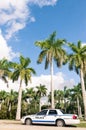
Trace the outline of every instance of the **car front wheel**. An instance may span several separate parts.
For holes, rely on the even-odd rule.
[[[61,127],[63,127],[65,124],[63,120],[57,120],[56,122],[56,126]]]
[[[26,119],[25,122],[26,125],[31,125],[32,123],[31,119]]]

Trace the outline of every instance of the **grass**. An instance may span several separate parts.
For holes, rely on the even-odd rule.
[[[76,125],[78,127],[86,128],[86,121],[81,121],[80,124]]]

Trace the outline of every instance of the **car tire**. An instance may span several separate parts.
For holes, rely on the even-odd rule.
[[[32,123],[31,119],[26,119],[25,122],[26,125],[31,125]]]
[[[56,121],[56,126],[61,127],[63,127],[65,124],[66,123],[62,120],[60,119]]]

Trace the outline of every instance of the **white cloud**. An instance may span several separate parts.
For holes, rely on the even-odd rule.
[[[74,80],[75,79],[65,80],[64,77],[65,75],[61,72],[57,73],[56,75],[54,75],[53,79],[54,85],[54,89],[60,90],[58,89],[63,90],[65,85],[66,86],[69,88],[73,87],[75,83]],[[35,90],[35,87],[40,85],[41,84],[46,86],[47,88],[47,95],[50,91],[50,75],[41,75],[38,77],[32,77],[32,83],[29,83],[27,87],[27,88],[34,87]],[[16,91],[18,91],[20,84],[19,86],[19,81],[17,81],[13,83],[11,82],[13,81],[9,81],[9,87],[8,89],[6,85],[1,79],[0,82],[0,90],[4,90],[8,92],[10,92],[11,88],[12,89]],[[41,100],[41,105],[49,103],[48,102],[48,98],[46,97],[42,97]],[[24,90],[26,87],[24,83],[22,85]]]
[[[38,5],[41,7],[46,6],[50,6],[51,4],[51,6],[55,5],[58,0],[28,0],[29,2],[30,3]]]
[[[86,46],[86,43],[82,43],[82,47]]]
[[[18,53],[14,53],[11,47],[7,45],[7,43],[3,36],[2,35],[1,30],[0,33],[0,59],[5,58],[9,59],[7,60],[13,60],[11,59],[19,55]]]
[[[53,79],[54,85],[54,89],[60,90],[58,89],[63,90],[65,85],[66,86],[69,88],[73,87],[75,83],[74,80],[75,79],[65,80],[64,77],[65,75],[61,72],[57,73],[56,76],[55,74],[53,78],[54,80]],[[41,75],[38,77],[32,77],[32,83],[29,83],[27,87],[28,88],[34,87],[35,90],[35,87],[40,85],[41,84],[46,86],[47,88],[47,95],[50,91],[50,75]],[[19,80],[13,83],[12,81],[9,81],[9,85],[8,89],[6,85],[0,78],[0,90],[6,90],[4,91],[10,92],[11,89],[15,90],[13,91],[18,91],[20,85],[19,84]],[[46,96],[47,97],[42,97],[40,101],[41,103],[41,105],[48,104],[48,97]],[[26,87],[24,83],[22,85],[24,90]]]
[[[65,77],[63,73],[61,72],[57,73],[57,74],[53,76],[53,80],[54,84],[53,83],[54,89],[60,90],[59,89],[61,90],[65,88],[63,87],[66,86],[69,88],[73,87],[75,83],[74,80],[74,79],[65,80],[65,78],[63,77]],[[32,87],[36,88],[35,87],[40,85],[41,84],[46,86],[48,90],[49,93],[50,89],[50,75],[41,75],[38,77],[32,77],[32,83],[29,83],[27,87],[26,87],[24,83],[23,83],[22,87],[23,85],[23,89]],[[17,81],[13,83],[11,82],[13,81],[9,81],[9,88],[6,88],[6,85],[3,81],[3,85],[1,81],[0,80],[0,84],[2,87],[0,89],[8,90],[13,89],[17,91],[18,91],[19,85],[19,81]]]
[[[64,75],[62,72],[61,72],[57,73],[57,74],[53,76],[53,83],[54,89],[58,89],[56,90],[61,89],[61,90],[64,89],[64,86],[68,86],[69,88],[73,87],[74,83],[75,83],[74,80],[75,79],[65,80]],[[46,86],[49,92],[50,90],[50,75],[42,75],[38,77],[32,77],[32,81],[31,85],[30,82],[28,86],[36,87],[34,86],[39,85],[41,84]]]
[[[5,32],[4,32],[6,37],[4,38],[8,39],[12,37],[13,35],[14,34],[25,27],[26,25],[27,21],[30,22],[34,22],[35,20],[35,19],[32,15],[31,17],[30,6],[28,5],[33,4],[35,4],[41,7],[43,6],[47,6],[56,4],[57,0],[2,0],[4,1],[0,2],[0,25],[4,26],[5,30],[4,28]]]
[[[0,79],[0,90],[3,90],[8,91],[7,85],[4,83],[5,82]]]
[[[0,25],[4,25],[5,29],[6,27],[6,33],[5,31],[6,35],[7,40],[8,39],[16,32],[24,28],[26,23],[26,21],[28,17],[28,14],[30,17],[30,12],[28,7],[27,6],[27,0],[2,0],[4,1],[0,2]]]
[[[21,30],[26,27],[27,22],[35,22],[35,19],[32,15],[31,17],[30,6],[31,8],[30,4],[35,4],[41,7],[44,6],[53,5],[58,1],[56,0],[2,0],[2,2],[0,2],[0,27],[4,29],[2,29],[3,36],[0,32],[0,58],[6,57],[7,59],[11,59],[17,56],[19,54],[14,53],[11,47],[7,45],[7,40],[11,38],[14,35],[20,30]]]
[[[26,25],[22,23],[21,25],[21,23],[17,23],[14,21],[13,21],[10,28],[8,28],[6,32],[7,34],[5,38],[7,39],[11,38],[12,35],[16,33],[14,32],[16,32],[24,28],[25,26]]]
[[[28,17],[28,14],[30,17],[30,12],[27,6],[27,0],[3,0],[0,4],[0,24],[5,26],[6,30],[5,34],[6,33],[7,34],[6,37],[8,39],[16,32],[24,28],[25,26],[26,21]]]

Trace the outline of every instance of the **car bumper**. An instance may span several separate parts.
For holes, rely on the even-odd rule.
[[[80,120],[78,119],[73,120],[75,119],[68,119],[70,120],[66,120],[65,123],[67,125],[80,124]]]

